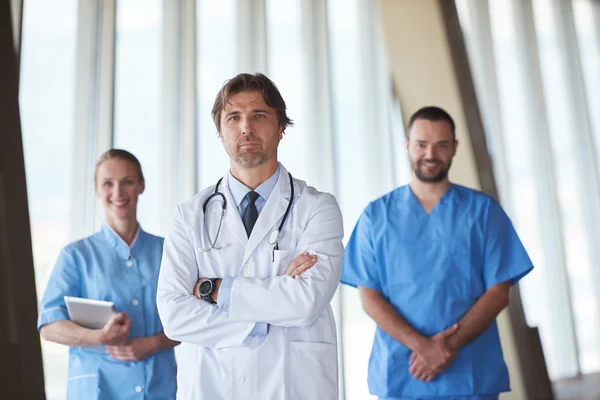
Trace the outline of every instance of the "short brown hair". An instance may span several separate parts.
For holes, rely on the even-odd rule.
[[[265,103],[276,111],[279,125],[284,127],[284,131],[288,126],[293,126],[293,121],[286,115],[286,105],[276,85],[267,77],[260,73],[253,74],[241,73],[225,82],[215,98],[211,114],[219,135],[221,134],[221,121],[220,123],[221,114],[229,100],[229,95],[245,92],[251,92],[255,91],[261,93],[264,99]]]
[[[94,177],[94,183],[96,183],[96,179],[97,171],[100,165],[104,162],[111,159],[119,159],[130,162],[136,168],[139,178],[140,182],[144,182],[144,178],[140,162],[133,154],[125,150],[112,148],[103,153],[98,159],[95,166]]]
[[[408,128],[405,133],[408,140],[410,131],[415,121],[419,119],[423,119],[436,122],[439,121],[446,121],[451,127],[452,135],[454,140],[456,140],[455,123],[451,116],[443,109],[439,107],[433,106],[428,106],[420,109],[414,113],[411,117],[409,121]]]

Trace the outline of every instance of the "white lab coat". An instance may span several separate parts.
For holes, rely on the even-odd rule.
[[[340,209],[333,195],[319,192],[302,181],[294,179],[295,194],[292,208],[283,228],[277,252],[268,241],[269,234],[278,227],[287,207],[291,192],[287,170],[279,163],[280,176],[248,239],[225,178],[219,188],[227,200],[227,206],[217,245],[223,249],[203,252],[209,245],[205,232],[202,206],[206,198],[214,192],[214,185],[202,191],[179,207],[166,240],[158,285],[157,304],[166,335],[170,338],[182,342],[178,367],[178,399],[211,400],[294,400],[298,399],[327,400],[338,398],[338,382],[336,328],[330,303],[338,285],[341,271],[343,227]],[[193,287],[200,277],[228,277],[236,277],[232,289],[229,313],[192,296]],[[317,264],[296,279],[282,275],[291,260],[304,251],[318,254]],[[214,240],[221,211],[220,202],[214,197],[207,210],[207,224],[210,240]],[[269,323],[268,336],[263,340],[248,336],[257,321]]]

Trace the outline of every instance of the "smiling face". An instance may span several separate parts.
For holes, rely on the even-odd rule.
[[[96,195],[101,201],[105,210],[106,219],[110,226],[112,221],[135,220],[137,207],[138,197],[144,190],[144,182],[141,178],[135,165],[129,161],[117,158],[113,158],[102,162],[96,169],[95,180],[95,189]]]
[[[408,138],[406,144],[411,165],[416,177],[422,182],[429,183],[437,183],[446,180],[452,161],[457,149],[458,143],[454,138],[451,126],[447,121],[432,121],[425,119],[416,119],[410,129]]]
[[[252,91],[231,94],[221,116],[220,124],[221,128],[220,137],[226,151],[231,161],[239,167],[249,169],[277,163],[277,149],[283,133],[284,127],[279,124],[276,110],[266,104],[261,92]]]

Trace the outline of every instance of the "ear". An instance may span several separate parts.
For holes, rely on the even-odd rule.
[[[281,126],[279,132],[279,141],[282,140],[283,136],[283,135],[285,128],[284,126]]]
[[[138,190],[138,195],[142,194],[143,192],[144,194],[145,188],[145,180],[142,180],[139,191]]]
[[[407,138],[405,138],[405,146],[408,151],[409,148],[409,139]]]

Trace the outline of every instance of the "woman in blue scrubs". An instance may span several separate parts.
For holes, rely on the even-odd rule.
[[[68,399],[174,399],[176,395],[176,366],[173,347],[179,343],[165,337],[156,306],[156,290],[164,239],[145,232],[141,229],[136,216],[138,196],[144,192],[145,183],[140,164],[136,157],[124,150],[112,149],[103,154],[97,162],[94,177],[95,191],[105,210],[105,222],[99,232],[70,244],[61,251],[46,288],[40,307],[38,328],[44,339],[69,346]],[[88,329],[71,321],[64,302],[64,296],[82,297],[114,302],[119,313],[101,329]]]

